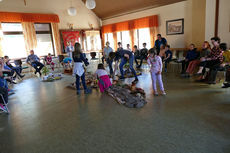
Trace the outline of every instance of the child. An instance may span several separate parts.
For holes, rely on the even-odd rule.
[[[52,57],[50,53],[48,53],[48,56],[46,58],[47,65],[51,65],[50,66],[53,72],[54,70],[54,62],[52,61]]]
[[[84,89],[84,93],[87,94],[91,93],[91,90],[87,88],[85,80],[85,74],[83,66],[83,61],[85,65],[88,66],[89,64],[81,50],[81,46],[79,42],[75,43],[75,50],[72,54],[73,59],[74,63],[74,70],[73,72],[76,76],[76,86],[78,96],[80,93],[80,78],[81,78]]]
[[[158,96],[157,88],[156,83],[158,81],[162,95],[166,95],[166,93],[165,93],[163,84],[162,79],[162,75],[161,75],[163,64],[162,65],[162,60],[160,56],[156,55],[156,52],[154,48],[151,48],[149,51],[149,57],[147,61],[148,63],[151,67],[150,71],[152,79],[152,83],[155,97],[156,96]]]
[[[6,80],[4,79],[2,71],[0,71],[0,94],[2,94],[5,101],[5,104],[9,103],[8,102],[8,86]],[[4,109],[4,105],[3,107],[4,103],[2,102],[0,102],[0,106],[3,110]]]
[[[100,90],[102,93],[106,90],[112,85],[109,77],[107,72],[106,72],[103,64],[101,63],[102,64],[98,64],[98,68],[95,73],[95,74],[98,78],[99,82],[98,83]]]

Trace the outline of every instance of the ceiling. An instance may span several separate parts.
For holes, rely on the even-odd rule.
[[[96,0],[96,8],[94,9],[93,10],[96,15],[103,20],[121,15],[130,13],[147,9],[157,7],[174,3],[184,1],[186,0]],[[84,3],[87,0],[83,0]]]

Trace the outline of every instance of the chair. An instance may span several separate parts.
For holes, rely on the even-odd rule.
[[[1,99],[2,99],[4,105],[5,105],[4,107],[1,103],[0,106],[0,110],[1,110],[5,113],[9,114],[10,113],[4,98],[2,94],[0,94]]]
[[[65,55],[58,55],[59,66],[58,69],[59,71],[60,69],[61,64],[63,67],[63,61],[65,57],[63,56]]]

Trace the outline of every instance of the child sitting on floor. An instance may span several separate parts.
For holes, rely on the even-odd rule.
[[[48,53],[48,56],[46,58],[47,65],[50,65],[51,68],[54,72],[54,62],[52,61],[52,57],[50,53]]]
[[[162,95],[166,95],[166,92],[165,94],[162,78],[161,72],[162,74],[162,68],[163,66],[161,57],[156,54],[156,50],[153,48],[152,47],[149,51],[149,55],[150,55],[147,61],[147,62],[150,66],[151,67],[150,70],[152,81],[152,83],[155,97],[156,96],[158,96],[157,88],[156,83],[158,81]]]
[[[95,74],[98,78],[99,82],[98,80],[98,83],[100,90],[102,93],[106,90],[112,85],[109,77],[107,72],[106,72],[103,64],[101,62],[99,65],[98,63],[98,68],[95,73]]]

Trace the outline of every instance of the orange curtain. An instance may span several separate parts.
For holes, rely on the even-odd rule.
[[[155,45],[155,41],[157,38],[158,28],[156,27],[150,27],[149,31],[150,29],[150,35],[151,47],[154,47]]]
[[[4,55],[3,48],[2,48],[3,34],[1,24],[0,22],[0,57],[3,57]]]
[[[52,14],[45,14],[29,13],[24,13],[8,12],[0,12],[0,22],[33,22],[48,23],[55,22],[53,23],[58,23],[60,22],[59,19],[58,15]]]
[[[117,49],[117,32],[113,32],[113,36],[114,44],[114,51],[118,50]]]
[[[108,33],[120,31],[124,31],[136,29],[152,27],[158,27],[158,15],[153,15],[155,16],[152,16],[136,19],[123,22],[115,23],[116,24],[111,24],[103,26],[102,27],[102,33]]]
[[[61,55],[62,54],[60,41],[60,37],[58,23],[51,23],[51,25],[53,37],[55,50],[55,55]]]
[[[36,32],[35,31],[34,23],[30,22],[22,22],[23,32],[25,41],[26,51],[28,56],[30,51],[31,50],[35,50],[37,46]]]

